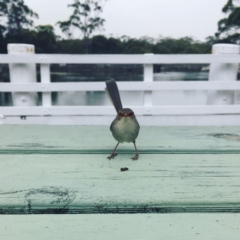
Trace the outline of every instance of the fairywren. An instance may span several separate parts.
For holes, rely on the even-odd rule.
[[[112,103],[116,110],[117,114],[116,118],[113,121],[110,127],[113,136],[118,142],[108,159],[113,159],[116,155],[115,151],[119,144],[119,143],[128,142],[133,142],[136,151],[135,156],[131,159],[136,160],[137,160],[139,155],[136,146],[135,141],[138,136],[139,132],[140,126],[132,110],[128,108],[123,108],[122,105],[120,96],[117,85],[115,81],[116,80],[111,79],[111,80],[106,81],[106,86],[105,90]]]

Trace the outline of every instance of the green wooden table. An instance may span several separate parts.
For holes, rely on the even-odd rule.
[[[120,145],[115,159],[109,161],[107,158],[115,144],[108,127],[104,126],[19,126],[1,125],[0,130],[1,134],[0,143],[0,215],[0,239],[39,239],[43,236],[47,239],[161,239],[218,239],[239,239],[240,235],[240,127],[142,127],[137,141],[140,157],[137,162],[130,159],[134,154],[133,144],[124,144]],[[128,171],[119,171],[123,167],[128,167]]]

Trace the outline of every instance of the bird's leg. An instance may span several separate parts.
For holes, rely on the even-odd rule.
[[[136,152],[134,157],[131,159],[135,160],[138,160],[138,156],[139,156],[136,146],[135,141],[134,140],[133,142],[135,149]]]
[[[107,157],[109,160],[113,158],[117,155],[115,152],[115,151],[119,144],[119,141],[116,146],[112,152],[111,155]]]

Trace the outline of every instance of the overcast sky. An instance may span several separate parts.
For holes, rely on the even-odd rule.
[[[221,11],[222,7],[226,4],[227,0],[108,0],[101,15],[106,21],[104,26],[106,30],[100,33],[108,37],[112,34],[115,37],[120,37],[124,35],[136,38],[143,36],[147,36],[157,38],[160,34],[164,37],[169,37],[178,38],[186,36],[191,36],[197,40],[204,41],[206,37],[213,35],[217,30],[217,22],[225,16]],[[34,21],[36,25],[40,25],[50,24],[54,26],[58,35],[62,32],[55,26],[57,21],[62,21],[67,20],[72,10],[66,6],[74,1],[72,0],[25,0],[25,3],[33,10],[39,14],[39,19]]]

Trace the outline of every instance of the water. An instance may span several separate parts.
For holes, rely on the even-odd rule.
[[[209,73],[207,72],[162,72],[160,73],[154,73],[154,81],[194,81],[192,80],[201,81],[207,81]]]
[[[85,106],[83,105],[92,106],[105,106],[112,105],[103,89],[103,91],[96,92],[66,92],[52,93],[52,101],[54,106]],[[153,91],[153,105],[199,105],[206,104],[206,97],[207,91]],[[208,72],[162,72],[160,73],[154,73],[154,81],[189,81],[193,80],[200,81],[206,81],[208,78]],[[138,92],[120,91],[121,95],[123,106],[139,106],[143,105],[144,95],[142,91]],[[0,95],[0,105],[11,106],[12,104],[11,93],[5,93]],[[65,82],[72,79],[72,75],[65,75],[64,80]],[[41,93],[39,96],[39,105],[42,105],[41,100]],[[75,75],[75,81],[79,81]],[[140,80],[138,75],[138,79],[131,79],[134,80]],[[144,78],[141,74],[140,78]]]
[[[154,91],[153,94],[153,105],[200,105],[206,103],[206,97],[207,91]],[[98,106],[107,106],[111,105],[111,103],[103,90],[98,92],[60,92],[53,101],[55,105],[60,106],[67,105],[71,105],[75,106],[79,105]],[[200,81],[206,81],[208,78],[208,72],[164,72],[162,73],[154,73],[154,81],[189,81],[193,80]],[[121,96],[123,104],[123,106],[139,106],[143,105],[144,94],[143,91],[138,92],[134,91],[120,91]]]

